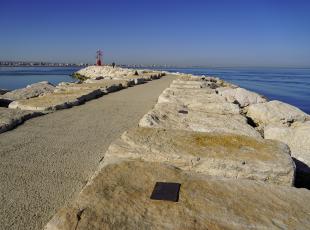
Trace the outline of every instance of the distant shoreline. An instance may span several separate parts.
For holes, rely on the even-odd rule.
[[[68,67],[86,67],[88,66],[72,65],[0,65],[0,67],[56,67],[54,68],[59,67],[63,68]]]

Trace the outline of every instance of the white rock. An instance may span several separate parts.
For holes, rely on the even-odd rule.
[[[204,133],[172,130],[168,130],[144,128],[135,128],[124,133],[121,138],[115,141],[109,148],[105,155],[105,160],[119,158],[142,159],[145,161],[162,162],[182,169],[201,173],[205,175],[219,176],[223,177],[243,179],[260,180],[269,183],[292,186],[294,181],[295,166],[290,156],[290,151],[286,144],[276,141],[266,140],[231,134]]]
[[[256,124],[261,125],[266,125],[274,123],[281,124],[285,124],[297,121],[303,122],[310,119],[308,114],[305,113],[299,109],[293,106],[283,102],[274,100],[274,101],[267,102],[265,103],[253,104],[248,107],[247,116],[251,118]]]
[[[117,67],[114,68],[110,66],[89,66],[87,67],[82,69],[76,72],[79,74],[87,78],[95,79],[99,80],[100,79],[111,79],[118,80],[129,79],[131,75],[132,76],[136,76],[135,73],[136,71],[138,74],[139,78],[145,78],[143,77],[145,74],[146,78],[152,77],[147,75],[152,74],[154,75],[157,74],[161,75],[162,73],[160,71],[140,70],[132,69]]]
[[[9,104],[9,108],[16,109],[26,110],[43,111],[48,112],[63,109],[69,108],[83,103],[90,100],[98,97],[102,95],[102,91],[99,89],[83,89],[79,90],[65,90],[56,92],[39,97],[22,100],[15,101]]]
[[[11,109],[5,108],[1,108],[0,106],[0,133],[7,131],[21,124],[26,120],[30,119],[34,117],[42,115],[42,113],[31,111],[24,111]]]
[[[218,91],[218,93],[226,98],[229,102],[237,101],[241,107],[243,107],[254,104],[266,102],[267,100],[260,95],[256,93],[252,92],[242,88],[229,89],[225,88],[227,89],[222,89]]]
[[[310,165],[310,121],[304,123],[296,122],[290,127],[273,125],[269,125],[265,127],[264,131],[264,135],[266,139],[270,139],[277,140],[281,141],[285,143],[290,147],[292,156],[294,157],[308,166],[308,169],[306,166],[304,169],[305,170],[309,171]],[[303,171],[303,167],[298,169]]]
[[[42,81],[44,82],[40,82],[29,85],[25,88],[14,90],[4,94],[4,95],[0,96],[3,98],[12,101],[26,99],[30,98],[37,97],[44,94],[53,92],[55,90],[55,86],[48,82],[46,81]]]
[[[188,108],[170,103],[159,103],[149,112],[140,120],[139,125],[142,127],[165,128],[166,129],[176,129],[192,131],[205,132],[234,133],[233,134],[245,135],[254,137],[261,138],[261,135],[252,127],[247,123],[247,119],[240,115],[224,115],[213,113],[209,113],[189,110]]]

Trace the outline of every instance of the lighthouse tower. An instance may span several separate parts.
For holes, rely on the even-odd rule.
[[[98,51],[97,49],[96,56],[96,64],[97,66],[101,66],[102,64],[102,60],[103,52],[99,49]]]

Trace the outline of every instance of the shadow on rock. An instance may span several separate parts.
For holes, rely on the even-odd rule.
[[[296,167],[296,172],[295,183],[295,187],[300,188],[305,188],[310,190],[310,170],[309,166],[295,158],[292,159],[294,160]]]

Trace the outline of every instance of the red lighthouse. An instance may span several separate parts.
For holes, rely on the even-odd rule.
[[[96,64],[97,66],[101,66],[102,64],[102,60],[103,52],[99,49],[98,51],[97,49],[96,55],[97,53],[96,58]]]

